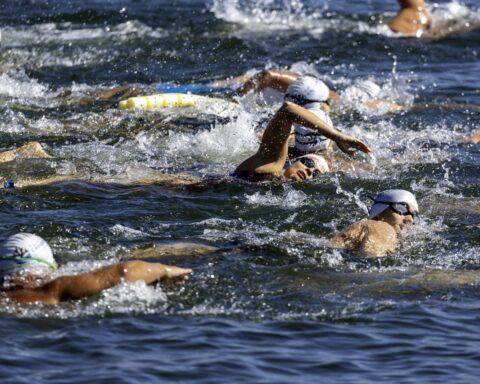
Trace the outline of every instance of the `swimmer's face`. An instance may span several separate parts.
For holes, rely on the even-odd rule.
[[[414,224],[414,217],[410,214],[405,215],[401,215],[395,212],[392,208],[388,208],[381,213],[376,217],[377,220],[386,222],[387,223],[394,227],[395,231],[398,233],[408,228]]]
[[[320,176],[323,172],[316,163],[315,161],[308,157],[303,157],[293,163],[290,167],[288,167],[284,173],[285,178],[297,181],[308,180]]]

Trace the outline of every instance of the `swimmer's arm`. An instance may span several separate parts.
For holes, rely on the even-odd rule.
[[[393,227],[386,223],[372,220],[363,220],[351,225],[330,239],[330,243],[333,247],[342,248],[357,253],[362,256],[369,257],[379,257],[384,256],[395,249],[397,245],[397,236]]]
[[[48,304],[56,304],[62,301],[72,299],[79,299],[95,295],[106,289],[110,288],[119,284],[123,281],[130,282],[143,281],[148,284],[164,279],[181,277],[191,272],[191,270],[165,265],[158,263],[150,263],[137,260],[127,261],[128,262],[119,263],[101,268],[94,271],[74,276],[62,276],[40,287],[33,289],[23,289],[10,291],[6,293],[9,298],[20,303],[42,302]]]
[[[249,92],[253,90],[256,93],[260,92],[264,89],[268,87],[281,92],[284,93],[287,91],[289,85],[293,83],[300,75],[295,73],[285,71],[281,71],[273,69],[267,69],[263,70],[254,76],[244,83],[244,85],[237,89],[235,93],[237,95],[242,96]]]
[[[300,124],[317,131],[326,137],[333,140],[341,150],[351,156],[355,153],[351,149],[356,149],[366,153],[370,152],[369,147],[361,141],[351,136],[341,133],[332,126],[326,123],[311,112],[302,107],[290,102],[285,102],[284,105],[286,109],[291,116],[292,123]]]

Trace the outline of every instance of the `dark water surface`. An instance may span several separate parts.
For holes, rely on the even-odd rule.
[[[136,284],[119,286],[91,299],[49,306],[16,306],[3,301],[0,313],[0,379],[1,383],[266,382],[478,382],[480,361],[478,328],[480,269],[480,146],[462,144],[463,138],[480,126],[479,8],[476,0],[430,4],[436,22],[459,32],[442,38],[400,39],[380,25],[396,12],[396,1],[250,1],[236,0],[214,1],[54,1],[0,1],[0,151],[37,139],[55,159],[49,160],[22,160],[0,165],[0,176],[16,179],[75,173],[98,180],[133,181],[155,170],[170,173],[182,171],[197,176],[213,176],[217,181],[193,188],[72,182],[0,192],[0,240],[19,231],[36,232],[50,243],[62,267],[58,274],[75,273],[111,262],[130,249],[186,241],[220,247],[219,251],[204,257],[169,257],[163,261],[195,269],[185,285],[173,289]],[[366,141],[374,152],[356,172],[330,174],[312,182],[256,185],[219,182],[257,148],[256,134],[276,106],[263,103],[263,96],[248,95],[237,105],[219,103],[200,108],[125,113],[112,106],[84,103],[91,94],[123,83],[137,86],[145,93],[153,93],[156,82],[199,83],[250,73],[268,67],[284,67],[303,73],[315,73],[338,90],[344,99],[332,115],[335,126]],[[418,225],[403,237],[399,251],[379,261],[366,261],[328,247],[325,240],[337,230],[366,215],[367,196],[388,188],[405,188],[415,192],[422,212]],[[405,107],[403,111],[368,110],[347,93],[350,86],[361,80],[372,79],[382,86],[381,95]]]

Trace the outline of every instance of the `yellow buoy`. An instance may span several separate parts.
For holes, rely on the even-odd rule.
[[[165,108],[169,107],[176,108],[193,106],[196,102],[214,101],[219,99],[202,96],[189,94],[175,93],[167,93],[165,94],[157,94],[148,96],[132,97],[126,100],[120,101],[118,107],[123,110],[128,109],[137,109],[141,110]]]

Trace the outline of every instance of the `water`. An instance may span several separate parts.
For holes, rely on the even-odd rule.
[[[322,381],[475,382],[478,375],[478,315],[480,195],[479,146],[463,144],[461,139],[479,126],[479,8],[476,1],[430,3],[436,22],[462,32],[441,38],[402,39],[380,25],[395,13],[396,2],[370,1],[229,0],[221,1],[43,1],[0,2],[1,49],[0,54],[0,150],[10,149],[35,138],[55,159],[20,161],[0,166],[0,175],[16,179],[74,173],[100,180],[136,180],[153,170],[223,178],[256,149],[256,134],[276,107],[247,95],[238,107],[219,105],[198,109],[127,113],[108,106],[83,104],[81,100],[93,92],[125,83],[139,87],[145,93],[153,93],[155,83],[169,81],[181,84],[207,82],[270,67],[286,66],[294,71],[316,74],[342,92],[359,79],[371,79],[382,85],[382,95],[406,107],[403,112],[369,111],[347,96],[332,117],[337,127],[366,141],[375,152],[357,172],[329,174],[314,182],[258,185],[218,182],[198,187],[138,186],[74,182],[1,192],[1,239],[19,231],[35,232],[49,241],[61,266],[58,275],[76,273],[112,262],[131,249],[188,241],[220,248],[208,256],[168,257],[161,260],[195,269],[182,287],[173,289],[136,284],[119,286],[91,299],[55,306],[17,306],[4,302],[0,311],[0,380],[4,383],[41,382],[311,382],[321,377]],[[391,187],[411,189],[419,201],[421,217],[414,230],[404,236],[398,251],[381,261],[365,261],[326,246],[326,240],[335,231],[364,216],[369,194]]]

